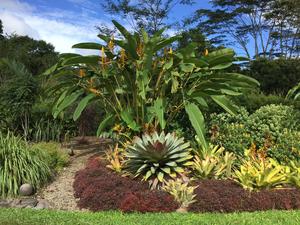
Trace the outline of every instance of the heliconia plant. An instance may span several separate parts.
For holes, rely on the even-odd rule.
[[[78,119],[85,108],[94,101],[100,102],[106,114],[98,129],[98,135],[106,128],[120,123],[134,134],[140,133],[151,124],[157,130],[163,130],[167,128],[178,113],[185,111],[188,115],[190,121],[203,145],[207,147],[204,135],[204,118],[202,113],[203,109],[208,107],[207,100],[211,99],[230,113],[235,113],[236,109],[228,97],[242,94],[242,90],[254,88],[259,85],[257,81],[247,76],[235,73],[226,72],[225,69],[231,66],[236,61],[245,60],[235,56],[235,52],[230,49],[224,49],[209,53],[205,52],[202,57],[196,57],[194,44],[192,43],[185,48],[175,51],[170,48],[175,41],[179,40],[181,36],[165,37],[162,29],[150,37],[143,29],[140,33],[131,33],[114,20],[113,23],[124,38],[118,39],[100,34],[98,36],[105,44],[95,43],[82,43],[74,45],[73,48],[99,50],[101,55],[93,55],[85,56],[77,54],[61,54],[59,63],[47,71],[46,75],[52,74],[54,84],[50,92],[58,95],[53,111],[55,117],[71,105],[77,104],[73,116],[74,120]]]

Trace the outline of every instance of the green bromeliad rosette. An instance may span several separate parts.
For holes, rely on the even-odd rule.
[[[145,134],[141,137],[135,137],[132,145],[128,146],[125,154],[126,160],[126,169],[137,177],[143,177],[143,180],[149,181],[151,188],[155,188],[161,185],[166,178],[176,178],[179,174],[184,173],[186,168],[192,165],[192,161],[191,160],[193,157],[191,153],[192,150],[189,143],[185,142],[183,138],[178,138],[173,134],[169,133],[165,135],[165,132],[159,133],[155,132],[151,134]]]

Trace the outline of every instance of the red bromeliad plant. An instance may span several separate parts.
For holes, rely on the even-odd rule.
[[[68,107],[76,103],[77,105],[73,116],[74,120],[78,119],[84,109],[91,103],[95,101],[99,101],[107,114],[99,126],[98,135],[107,127],[111,127],[115,124],[120,124],[133,134],[137,134],[150,127],[154,130],[167,128],[179,112],[184,111],[188,114],[190,121],[203,145],[207,147],[204,135],[204,119],[202,113],[203,108],[208,107],[207,100],[211,99],[231,113],[235,113],[236,108],[227,97],[241,94],[243,89],[249,89],[258,85],[258,81],[240,74],[227,72],[223,70],[231,66],[233,62],[242,59],[235,57],[234,51],[230,49],[224,49],[204,54],[201,58],[195,56],[195,47],[192,43],[185,48],[175,52],[166,48],[181,37],[179,36],[164,38],[162,29],[150,37],[143,29],[140,33],[131,33],[114,20],[113,23],[123,36],[123,40],[102,35],[98,35],[106,44],[94,43],[86,43],[76,44],[73,48],[101,50],[101,55],[94,55],[84,56],[77,54],[62,54],[59,63],[49,70],[46,74],[52,74],[54,79],[52,93],[58,94],[57,100],[52,113],[57,116]]]

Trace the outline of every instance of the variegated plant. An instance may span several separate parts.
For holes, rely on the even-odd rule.
[[[194,174],[197,177],[201,179],[213,178],[218,179],[223,178],[227,178],[231,177],[232,169],[234,162],[236,158],[234,154],[232,153],[226,152],[224,148],[223,147],[215,146],[209,146],[209,148],[199,150],[197,155],[195,155],[194,160],[193,166]]]
[[[155,132],[151,134],[145,134],[141,137],[135,137],[133,145],[128,146],[125,154],[126,158],[126,169],[137,177],[142,176],[144,181],[150,181],[151,188],[155,188],[163,182],[166,177],[170,177],[175,178],[179,174],[185,172],[185,168],[189,167],[192,163],[191,160],[192,158],[190,145],[188,142],[184,142],[184,138],[179,138],[169,132],[166,136],[164,132],[159,134]]]

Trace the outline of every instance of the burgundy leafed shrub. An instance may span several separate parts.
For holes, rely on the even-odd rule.
[[[121,210],[127,212],[135,211],[144,212],[168,212],[176,210],[178,206],[169,194],[159,191],[150,191],[147,183],[140,182],[127,177],[122,177],[106,168],[103,162],[100,162],[99,158],[94,157],[89,160],[85,169],[77,172],[74,183],[75,197],[79,199],[78,206],[81,208],[86,208],[93,211],[110,210]]]
[[[125,212],[131,212],[135,211],[144,212],[168,212],[173,211],[178,208],[178,205],[174,203],[173,197],[169,196],[166,196],[164,192],[159,192],[143,191],[145,192],[141,192],[129,193],[127,194],[122,202],[121,201],[120,209]]]
[[[300,209],[300,191],[294,188],[288,189],[265,190],[258,192],[250,192],[243,189],[238,184],[233,181],[227,180],[205,180],[196,183],[200,186],[194,191],[197,195],[196,200],[198,200],[189,207],[189,211],[198,212],[223,212],[246,211],[253,211],[277,209],[279,210]]]
[[[78,205],[82,208],[86,208],[93,211],[108,210],[121,210],[125,212],[139,211],[140,212],[166,212],[175,211],[178,207],[171,196],[164,192],[149,190],[148,184],[126,177],[122,177],[106,168],[103,162],[95,157],[89,160],[86,168],[80,171],[76,175],[74,185],[75,193],[75,197],[80,198]],[[247,211],[269,210],[274,209],[283,210],[296,209],[300,209],[300,190],[293,188],[288,189],[266,190],[258,192],[250,192],[245,190],[234,181],[226,180],[202,180],[194,183],[199,186],[195,191],[197,201],[189,207],[189,211],[196,212],[224,212]]]

